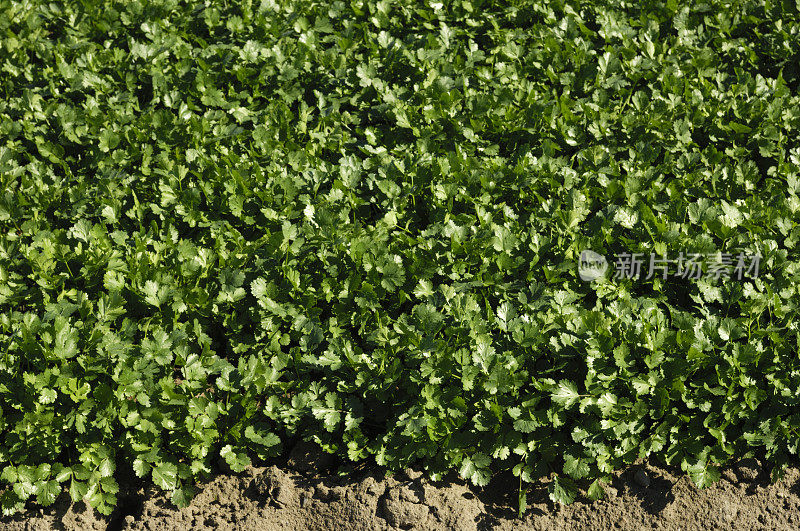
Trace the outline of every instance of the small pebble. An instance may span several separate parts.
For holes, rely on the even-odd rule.
[[[312,501],[312,497],[309,493],[305,493],[301,496],[300,501],[300,505],[303,509],[304,508],[310,505]]]
[[[640,486],[645,488],[649,487],[650,483],[650,479],[644,470],[639,469],[636,473],[634,477],[635,482]]]

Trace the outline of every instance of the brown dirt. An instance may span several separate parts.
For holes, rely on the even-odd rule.
[[[548,500],[544,483],[529,492],[530,507],[524,518],[516,518],[515,507],[517,479],[509,475],[497,475],[486,489],[471,488],[455,477],[436,484],[413,470],[387,478],[370,469],[353,470],[345,475],[316,475],[313,471],[329,465],[329,461],[301,448],[293,452],[285,469],[273,466],[248,469],[239,475],[220,475],[202,487],[190,506],[179,511],[154,489],[121,496],[117,512],[109,517],[98,515],[81,504],[70,504],[66,494],[47,510],[32,509],[26,514],[0,520],[0,528],[11,531],[60,529],[73,530],[123,529],[128,530],[333,530],[414,529],[435,530],[510,529],[557,530],[590,529],[658,529],[677,530],[738,529],[800,529],[800,470],[790,469],[782,481],[771,485],[767,474],[757,460],[746,460],[724,470],[722,481],[701,491],[675,471],[642,464],[616,474],[605,499],[593,504],[579,501],[569,506],[554,505]],[[644,470],[648,480],[636,479],[637,472]]]

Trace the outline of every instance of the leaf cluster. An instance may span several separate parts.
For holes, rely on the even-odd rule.
[[[798,453],[800,362],[798,357],[800,130],[800,14],[795,3],[739,0],[684,5],[678,2],[417,2],[408,0],[184,2],[0,0],[0,475],[2,512],[11,515],[30,501],[48,506],[63,491],[107,514],[114,509],[120,474],[131,471],[170,492],[176,505],[189,503],[195,481],[222,466],[234,472],[284,451],[286,442],[302,437],[349,460],[371,459],[392,470],[417,462],[436,478],[453,469],[477,486],[505,467],[520,478],[520,504],[524,507],[525,485],[552,474],[551,498],[569,504],[583,488],[595,499],[612,471],[644,457],[679,466],[701,487],[719,478],[718,465],[756,453],[770,458],[777,472]],[[759,253],[762,258],[759,278],[615,279],[586,283],[576,273],[583,248],[602,253]]]

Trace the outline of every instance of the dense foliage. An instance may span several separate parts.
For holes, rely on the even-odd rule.
[[[107,514],[115,506],[119,475],[131,470],[169,491],[179,506],[191,499],[193,482],[223,462],[235,472],[302,437],[350,460],[371,459],[391,470],[415,462],[437,477],[452,469],[479,486],[504,467],[520,477],[522,506],[526,484],[553,473],[551,497],[569,503],[583,488],[594,499],[611,471],[643,457],[679,465],[702,487],[717,479],[719,463],[753,454],[768,456],[778,474],[800,445],[800,359],[798,355],[800,130],[800,15],[795,1],[617,2],[458,0],[440,3],[406,0],[185,2],[0,0],[0,464],[3,513],[20,511],[27,500],[49,505],[63,491]],[[584,248],[603,254],[761,254],[759,274],[580,279],[577,259]]]

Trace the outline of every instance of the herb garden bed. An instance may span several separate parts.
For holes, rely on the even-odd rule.
[[[682,471],[700,488],[716,483],[726,462],[763,458],[776,481],[796,458],[800,437],[800,360],[798,356],[800,129],[800,16],[796,2],[591,2],[383,1],[322,2],[0,1],[0,502],[5,516],[54,503],[63,493],[109,516],[121,500],[121,479],[137,477],[183,508],[220,465],[234,475],[261,466],[304,440],[345,462],[369,462],[385,471],[416,467],[434,482],[456,474],[478,489],[502,473],[514,478],[517,509],[524,515],[543,477],[551,503],[603,498],[617,471],[643,460]]]

